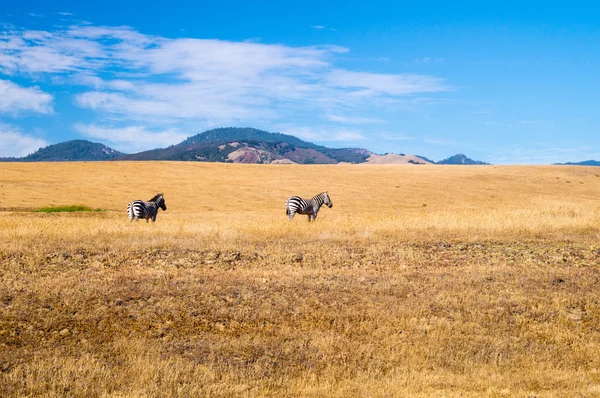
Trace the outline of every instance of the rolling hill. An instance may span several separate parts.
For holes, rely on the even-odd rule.
[[[441,161],[435,163],[437,164],[450,165],[489,165],[489,163],[484,162],[470,159],[466,155],[462,154],[457,154]]]
[[[230,127],[210,130],[190,137],[178,144],[162,149],[157,149],[118,157],[116,160],[187,160],[221,162],[252,163],[288,163],[311,164],[333,164],[341,162],[356,163],[363,163],[372,154],[368,150],[356,148],[329,148],[304,141],[296,137],[279,133],[272,133],[252,128],[238,128]]]
[[[433,164],[433,162],[431,161],[415,155],[397,154],[390,153],[390,154],[381,155],[373,154],[367,159],[366,163],[371,164]]]
[[[592,160],[585,160],[587,161],[576,162],[556,163],[556,165],[569,165],[588,166],[600,166],[600,161]]]
[[[86,140],[73,140],[57,144],[51,145],[41,148],[35,152],[22,158],[15,159],[12,161],[23,161],[27,162],[42,161],[100,161],[113,159],[123,154],[103,144],[91,142]]]
[[[436,163],[424,156],[401,154],[389,154],[379,155],[362,148],[331,148],[304,141],[294,136],[278,133],[273,133],[253,128],[226,127],[213,129],[189,137],[180,143],[164,148],[159,148],[131,154],[124,154],[105,145],[84,140],[74,140],[47,146],[23,158],[0,158],[0,162],[73,161],[134,160],[144,161],[149,160],[190,161],[244,163],[279,164],[330,164],[345,163],[394,164],[458,164],[467,165],[487,163],[470,159],[461,153]]]

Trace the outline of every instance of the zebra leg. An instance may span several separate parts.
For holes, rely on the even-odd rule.
[[[289,212],[287,213],[288,215],[288,221],[291,221],[293,218],[295,214],[294,212]]]
[[[308,214],[308,222],[311,222],[311,214]]]

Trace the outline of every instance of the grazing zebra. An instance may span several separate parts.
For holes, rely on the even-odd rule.
[[[308,215],[308,221],[315,220],[319,211],[321,206],[324,204],[331,208],[333,204],[326,191],[315,196],[311,199],[307,200],[297,196],[290,197],[286,202],[286,215],[288,215],[288,219],[290,222],[296,213],[301,214]]]
[[[140,218],[146,220],[147,223],[150,218],[155,223],[159,207],[164,211],[167,210],[163,194],[159,193],[147,202],[140,200],[135,200],[129,203],[127,209],[129,219],[131,220],[135,219],[137,222]]]

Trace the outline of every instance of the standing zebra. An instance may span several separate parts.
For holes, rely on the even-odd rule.
[[[147,202],[140,200],[135,200],[129,203],[127,209],[129,219],[131,220],[135,219],[137,222],[140,218],[146,220],[147,223],[150,218],[155,223],[159,207],[164,211],[167,210],[163,194],[159,193]]]
[[[315,196],[311,199],[307,200],[297,196],[290,197],[286,202],[286,215],[288,215],[288,221],[291,221],[296,213],[301,214],[308,215],[308,221],[315,220],[319,211],[321,206],[324,204],[331,208],[333,204],[326,191]]]

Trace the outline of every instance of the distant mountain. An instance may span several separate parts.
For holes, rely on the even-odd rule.
[[[95,143],[85,140],[73,140],[41,148],[32,154],[21,158],[15,159],[15,161],[24,161],[28,162],[45,161],[99,161],[113,159],[123,154],[103,144]]]
[[[577,162],[555,163],[557,165],[571,165],[590,166],[600,166],[600,161],[592,160],[585,160],[587,161]]]
[[[200,133],[190,137],[176,145],[179,146],[187,146],[206,142],[227,141],[255,141],[269,143],[278,143],[283,142],[300,147],[313,147],[316,145],[304,141],[294,136],[278,133],[273,133],[253,128],[247,128],[228,127],[224,128],[217,128]]]
[[[279,133],[272,133],[252,128],[238,128],[230,127],[210,130],[190,137],[180,143],[164,149],[157,149],[134,154],[120,156],[115,160],[186,160],[220,162],[253,163],[288,163],[311,164],[332,164],[341,162],[356,163],[363,163],[372,153],[364,149],[352,148],[330,148],[313,144],[302,140],[296,137]]]
[[[226,128],[219,128],[207,131],[188,138],[177,146],[183,146],[205,142],[240,142],[249,144],[251,146],[261,143],[267,144],[265,150],[276,149],[279,155],[290,159],[298,163],[311,163],[310,158],[316,163],[335,163],[340,162],[359,163],[363,162],[369,157],[371,153],[365,149],[353,148],[329,148],[304,141],[294,136],[278,133],[272,133],[252,128],[241,128],[230,127]],[[314,151],[295,151],[298,149],[309,149]],[[321,153],[325,158],[315,153],[315,151]],[[277,149],[268,144],[276,144]]]
[[[20,158],[10,157],[0,157],[0,162],[16,162],[20,161]]]
[[[435,163],[437,164],[454,165],[488,165],[490,164],[485,162],[473,160],[469,158],[463,154],[458,154],[438,162]]]
[[[398,154],[388,153],[389,154],[381,155],[373,154],[367,159],[366,163],[371,164],[432,164],[433,162],[424,159],[415,155]]]
[[[21,158],[0,158],[0,162],[72,161],[133,160],[158,160],[248,163],[274,163],[321,164],[354,163],[390,164],[455,164],[470,165],[487,163],[470,159],[461,153],[436,163],[426,157],[407,154],[389,154],[379,155],[362,148],[331,148],[307,142],[290,135],[269,132],[252,128],[227,127],[213,129],[189,137],[180,143],[166,148],[159,148],[132,154],[124,154],[100,143],[95,143],[85,140],[74,140],[44,147],[29,155]]]
[[[418,155],[414,155],[421,159],[429,163],[435,164],[436,162],[424,156]]]

